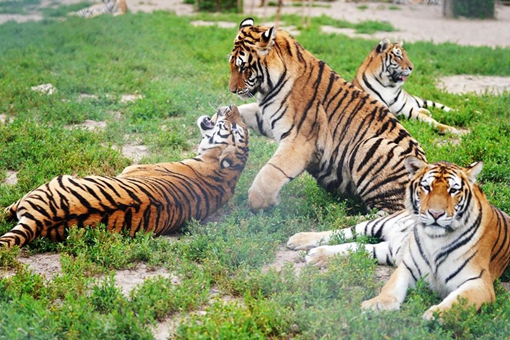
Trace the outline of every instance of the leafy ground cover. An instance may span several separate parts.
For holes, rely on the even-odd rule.
[[[160,320],[175,319],[174,337],[180,339],[328,338],[485,339],[504,338],[510,336],[510,297],[498,281],[496,302],[478,313],[461,305],[446,316],[443,324],[422,321],[421,314],[439,298],[422,283],[408,295],[401,311],[376,315],[360,313],[360,301],[375,295],[382,285],[372,258],[360,251],[349,257],[333,259],[326,270],[306,266],[297,274],[290,262],[280,270],[267,268],[289,236],[299,231],[336,229],[361,220],[361,208],[347,197],[329,194],[317,187],[311,176],[302,176],[283,188],[281,206],[255,215],[247,207],[247,191],[258,170],[275,151],[275,143],[252,134],[250,159],[233,199],[207,223],[192,222],[175,238],[140,235],[133,239],[96,230],[72,230],[66,243],[56,244],[41,239],[24,250],[0,251],[0,264],[15,274],[0,279],[0,335],[8,339],[41,338],[152,339],[152,329]],[[61,173],[115,175],[132,162],[115,147],[136,140],[148,146],[149,155],[140,162],[172,161],[192,156],[199,136],[194,122],[199,115],[212,114],[218,106],[242,103],[227,90],[229,72],[228,58],[236,28],[194,27],[189,18],[158,11],[152,15],[140,13],[116,17],[100,17],[91,21],[75,18],[18,24],[10,22],[0,26],[0,112],[6,119],[0,126],[0,178],[5,178],[8,170],[17,171],[17,185],[0,184],[0,206],[5,207],[28,191]],[[464,165],[480,159],[486,163],[479,180],[493,205],[510,212],[510,111],[510,94],[454,95],[437,89],[434,84],[440,76],[463,74],[510,76],[510,49],[423,43],[405,44],[416,70],[405,87],[409,92],[457,108],[457,113],[432,112],[438,121],[472,131],[463,137],[437,134],[429,125],[405,120],[404,124],[424,148],[430,161],[446,160]],[[334,68],[342,76],[349,80],[375,42],[320,33],[320,25],[328,19],[321,17],[298,36],[299,42]],[[142,262],[149,268],[166,268],[172,277],[149,278],[126,295],[115,284],[114,272],[135,267]],[[46,252],[60,254],[62,271],[49,280],[27,269],[18,258]],[[107,126],[96,132],[70,127],[88,120],[105,121]],[[58,90],[52,95],[31,91],[32,86],[50,83]],[[210,20],[241,21],[241,16],[206,16]],[[141,95],[140,100],[124,102],[119,99],[126,94]],[[13,224],[1,222],[0,232],[6,232]],[[283,17],[287,23],[298,22],[298,17]]]

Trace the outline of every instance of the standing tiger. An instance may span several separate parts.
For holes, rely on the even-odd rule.
[[[114,16],[122,15],[127,13],[127,7],[126,0],[102,0],[102,3],[95,4],[91,6],[82,9],[76,12],[69,13],[72,15],[78,16],[86,18],[92,18],[104,14],[110,14]]]
[[[230,199],[234,193],[235,187],[248,156],[248,130],[241,117],[237,108],[220,108],[212,120],[205,116],[200,117],[197,122],[202,134],[197,157],[177,162],[129,166],[117,177],[90,176],[82,178],[67,176],[60,176],[32,191],[6,209],[6,219],[17,219],[19,224],[0,238],[0,244],[7,248],[24,245],[39,237],[47,237],[55,241],[63,241],[68,228],[90,226],[104,224],[109,231],[118,232],[125,229],[132,237],[138,232],[152,232],[156,235],[166,234],[177,229],[191,219],[201,220],[215,211]]]
[[[425,100],[407,93],[403,88],[405,81],[411,74],[413,69],[413,65],[409,59],[405,50],[402,42],[396,43],[391,43],[386,37],[377,44],[358,69],[353,82],[354,85],[372,95],[387,106],[394,115],[426,122],[436,128],[442,133],[447,132],[459,134],[461,132],[455,128],[438,122],[432,118],[428,107],[436,107],[449,113],[452,109],[444,105],[431,101]]]
[[[404,166],[405,156],[412,155],[424,160],[425,156],[418,144],[384,105],[340,77],[325,63],[317,59],[286,32],[270,27],[255,26],[252,17],[241,21],[230,59],[231,74],[229,84],[229,90],[242,98],[250,98],[257,94],[258,103],[240,105],[240,112],[247,125],[263,135],[273,138],[279,143],[277,151],[257,175],[249,191],[249,203],[252,210],[257,211],[278,204],[280,191],[283,186],[306,170],[326,189],[360,197],[368,207],[393,212],[404,208],[404,190],[409,178]]]
[[[424,319],[431,319],[437,311],[440,315],[461,297],[465,298],[478,309],[483,303],[494,301],[495,297],[493,283],[504,271],[510,260],[510,217],[491,205],[475,181],[484,164],[479,162],[465,168],[446,162],[430,164],[413,157],[408,157],[404,163],[412,178],[406,190],[406,210],[375,220],[361,223],[354,227],[337,232],[347,239],[362,235],[376,236],[384,241],[378,244],[363,246],[382,264],[398,264],[397,268],[376,298],[363,302],[362,309],[385,310],[397,310],[405,298],[408,288],[413,287],[419,278],[424,278],[444,299],[440,304],[431,307],[424,315]],[[289,239],[288,246],[294,249],[311,249],[306,258],[309,263],[323,266],[332,255],[346,255],[360,246],[355,243],[317,246],[330,239],[334,232],[298,233]]]

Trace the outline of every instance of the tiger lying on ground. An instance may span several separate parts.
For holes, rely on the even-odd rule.
[[[384,242],[377,245],[365,245],[366,250],[372,253],[380,264],[395,264],[399,266],[376,298],[363,302],[362,309],[387,310],[397,310],[406,297],[407,290],[415,285],[418,279],[423,277],[444,299],[440,304],[433,306],[423,315],[425,319],[432,319],[436,310],[440,314],[451,307],[460,297],[465,298],[478,309],[483,303],[494,301],[495,297],[493,282],[505,271],[510,259],[510,217],[490,204],[475,181],[484,164],[479,162],[465,168],[450,163],[442,162],[430,164],[413,157],[408,157],[404,163],[412,178],[407,188],[406,197],[407,209],[389,216],[360,224],[352,228],[338,231],[339,234],[347,238],[353,238],[357,235],[369,235],[384,239]],[[359,247],[355,242],[332,246],[322,246],[312,249],[307,257],[309,263],[323,265],[331,255],[345,255]],[[288,243],[292,249],[302,249],[315,246],[329,239],[334,232],[300,233],[293,236]]]
[[[447,132],[458,134],[462,132],[455,128],[438,122],[432,118],[428,107],[436,107],[447,112],[453,111],[452,109],[442,104],[427,100],[408,94],[403,88],[405,81],[411,74],[413,69],[413,65],[409,59],[406,52],[403,47],[403,43],[391,43],[387,38],[383,38],[375,47],[359,67],[353,81],[354,85],[372,95],[387,106],[394,115],[426,122],[436,128],[442,133]]]
[[[19,224],[0,238],[0,244],[7,248],[26,245],[38,237],[47,237],[55,241],[64,241],[68,229],[74,227],[95,226],[103,223],[109,231],[118,232],[125,230],[133,237],[138,231],[153,232],[156,236],[175,231],[187,221],[194,219],[201,220],[218,209],[233,196],[236,184],[245,165],[248,155],[248,129],[242,120],[237,108],[233,106],[220,108],[212,120],[205,116],[200,117],[197,122],[202,134],[202,139],[198,147],[198,156],[178,162],[128,166],[118,177],[91,176],[80,178],[69,176],[60,176],[32,191],[6,209],[6,219],[17,219]]]
[[[95,4],[91,6],[82,9],[76,12],[69,13],[69,14],[86,18],[92,18],[104,14],[110,14],[114,16],[122,15],[127,13],[127,7],[126,0],[102,0],[102,3]]]
[[[320,185],[328,190],[359,196],[368,207],[393,212],[403,209],[405,186],[409,179],[404,164],[405,157],[411,154],[425,161],[425,156],[418,144],[384,105],[343,79],[326,64],[316,58],[288,34],[273,27],[253,26],[254,22],[251,17],[241,21],[230,59],[231,74],[229,85],[230,91],[245,99],[256,95],[259,102],[240,106],[240,112],[247,125],[263,135],[273,138],[279,143],[277,151],[257,175],[249,191],[249,203],[254,212],[278,204],[280,191],[283,186],[306,170],[315,177]]]

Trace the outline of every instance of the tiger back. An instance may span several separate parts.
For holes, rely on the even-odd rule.
[[[340,77],[324,62],[316,58],[287,33],[271,27],[254,26],[254,19],[248,18],[241,22],[230,58],[231,75],[229,82],[229,90],[244,99],[257,96],[257,102],[240,106],[240,112],[247,125],[263,135],[273,138],[278,142],[278,149],[258,173],[249,190],[249,204],[254,211],[271,207],[279,203],[279,193],[283,186],[306,170],[326,189],[360,197],[368,207],[393,212],[404,208],[404,190],[409,178],[404,166],[404,158],[410,154],[425,160],[424,154],[418,144],[384,105]]]
[[[495,301],[495,296],[493,282],[504,272],[510,260],[510,217],[490,204],[476,182],[476,177],[482,169],[483,164],[479,162],[465,168],[446,162],[428,164],[411,156],[406,162],[406,166],[413,177],[407,191],[407,209],[414,217],[414,224],[400,264],[378,296],[362,303],[362,308],[377,310],[397,310],[405,298],[408,288],[414,287],[418,279],[423,278],[444,300],[437,305],[430,307],[423,316],[427,320],[449,309],[460,298],[464,298],[479,309],[483,303]]]
[[[166,234],[176,230],[191,219],[201,220],[215,211],[224,204],[233,196],[236,184],[245,165],[248,155],[248,131],[236,107],[222,107],[212,119],[205,116],[199,118],[197,122],[203,136],[196,157],[178,162],[128,166],[118,177],[90,176],[80,178],[66,175],[57,177],[29,193],[6,209],[6,219],[15,219],[19,222],[15,227],[0,238],[0,244],[7,248],[24,245],[39,237],[47,237],[55,241],[64,241],[68,229],[73,227],[96,226],[103,223],[110,232],[127,231],[132,237],[138,232],[152,232],[156,235]]]
[[[102,0],[102,2],[90,6],[82,9],[76,12],[69,13],[69,14],[86,18],[93,18],[103,14],[110,14],[114,16],[122,15],[127,13],[127,5],[126,0]]]
[[[373,96],[389,108],[392,113],[396,116],[423,121],[431,125],[442,133],[447,132],[458,134],[461,133],[458,129],[438,122],[432,118],[428,107],[435,107],[450,113],[452,109],[442,104],[427,100],[409,94],[402,88],[406,80],[411,74],[414,67],[405,50],[402,42],[392,43],[385,37],[376,45],[357,70],[353,83],[357,87],[365,91]]]

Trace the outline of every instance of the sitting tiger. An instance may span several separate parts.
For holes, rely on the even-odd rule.
[[[426,319],[431,319],[447,310],[460,298],[464,298],[478,309],[483,303],[494,301],[495,297],[493,283],[505,270],[510,260],[510,217],[490,204],[476,182],[476,178],[482,169],[483,163],[478,162],[464,168],[451,163],[443,162],[428,164],[421,160],[413,157],[408,157],[405,162],[406,167],[412,177],[406,192],[407,209],[394,215],[363,223],[339,233],[347,237],[363,234],[383,238],[385,242],[375,245],[365,245],[366,249],[374,254],[379,263],[399,264],[378,296],[362,303],[362,309],[385,310],[397,310],[406,297],[407,290],[415,285],[418,279],[424,278],[436,292],[445,299],[439,304],[431,307],[422,316]],[[345,255],[357,248],[355,242],[342,245],[318,247],[308,258],[311,263],[324,264],[328,257],[336,254]],[[302,233],[292,237],[289,242],[295,249],[300,241],[301,246],[319,244],[320,233]],[[326,238],[331,236],[331,232],[325,232],[321,235]]]
[[[324,189],[359,196],[368,207],[393,212],[403,209],[405,186],[409,178],[404,166],[405,156],[412,155],[425,160],[424,153],[417,143],[384,105],[340,77],[325,63],[316,58],[287,33],[271,27],[255,26],[252,17],[241,21],[230,57],[231,74],[229,84],[229,90],[244,99],[257,95],[257,103],[241,105],[239,109],[246,124],[261,134],[275,139],[278,143],[277,151],[257,175],[249,191],[249,203],[253,211],[268,208],[279,203],[279,193],[283,186],[307,170]]]
[[[76,12],[69,13],[69,14],[86,18],[92,18],[104,14],[110,14],[114,16],[122,15],[127,13],[127,7],[126,0],[102,0],[102,3],[95,4],[91,6],[82,9]]]
[[[402,42],[392,44],[387,38],[383,38],[375,47],[359,67],[353,81],[354,85],[372,95],[387,106],[394,115],[426,122],[436,128],[442,133],[448,132],[458,134],[462,132],[455,128],[438,122],[432,118],[428,107],[436,107],[449,113],[452,109],[444,105],[431,101],[425,100],[407,93],[403,88],[405,81],[411,74],[413,69],[413,65],[409,59],[405,50]]]
[[[248,130],[241,118],[237,107],[221,107],[212,119],[206,116],[200,117],[197,122],[202,134],[202,139],[198,147],[198,156],[178,162],[128,166],[118,177],[91,176],[80,178],[69,176],[60,176],[32,191],[6,209],[6,219],[18,219],[18,224],[11,230],[0,238],[0,244],[7,248],[26,245],[38,237],[47,237],[55,241],[64,241],[68,228],[90,226],[104,224],[109,231],[118,232],[125,230],[133,237],[137,232],[152,232],[156,235],[166,234],[175,230],[191,219],[201,220],[215,211],[233,196],[236,184],[245,165],[248,155]]]

